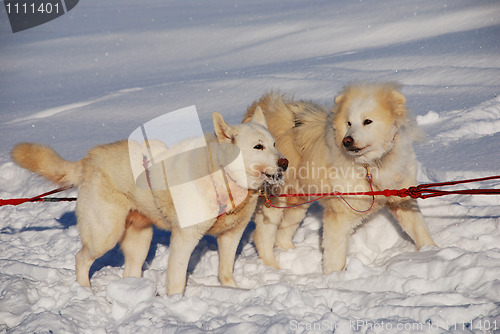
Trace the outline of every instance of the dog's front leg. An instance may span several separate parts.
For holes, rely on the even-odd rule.
[[[425,246],[436,246],[430,234],[424,221],[415,199],[405,199],[405,200],[394,202],[387,204],[389,210],[397,220],[404,232],[408,234],[415,243],[417,250]]]
[[[217,239],[219,251],[219,280],[221,285],[235,287],[237,288],[238,286],[234,279],[233,274],[233,269],[235,260],[235,256],[237,248],[239,244],[243,233],[247,225],[248,224],[239,224],[239,225],[230,230],[223,233],[219,235]]]
[[[333,209],[325,208],[323,219],[324,223],[323,224],[323,270],[324,274],[328,274],[334,271],[342,271],[346,264],[346,259],[348,242],[353,226],[357,225],[360,221],[357,220],[353,223],[351,215],[342,214],[342,211],[336,213]]]
[[[279,265],[273,252],[273,250],[276,240],[276,234],[278,227],[282,220],[283,214],[282,209],[273,208],[269,208],[265,206],[264,202],[260,200],[257,206],[256,212],[254,217],[254,221],[256,225],[256,228],[253,234],[253,240],[257,249],[258,255],[262,259],[264,264],[279,269]]]
[[[295,247],[292,240],[294,235],[305,216],[307,211],[308,206],[304,205],[296,208],[284,209],[283,216],[281,223],[278,228],[276,236],[276,247],[279,247],[285,250],[290,249],[294,249]]]
[[[168,262],[166,284],[167,282],[167,295],[178,294],[183,294],[185,289],[186,283],[187,269],[190,257],[194,249],[203,235],[199,230],[197,225],[189,227],[172,229],[172,232],[170,242],[170,253]]]

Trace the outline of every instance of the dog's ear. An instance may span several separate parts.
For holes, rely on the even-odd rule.
[[[334,101],[337,106],[337,107],[334,108],[333,107],[333,112],[335,112],[339,109],[338,106],[341,104],[344,99],[345,96],[344,93],[340,93],[342,94],[337,95],[334,100]]]
[[[234,143],[235,141],[235,131],[233,127],[226,123],[221,114],[214,112],[213,115],[213,122],[216,136],[220,144],[221,143],[227,143],[229,142]]]
[[[261,107],[259,106],[257,106],[252,117],[251,122],[258,124],[266,128],[267,130],[267,123],[265,118],[264,113]]]
[[[406,115],[406,109],[405,102],[406,104],[406,99],[402,93],[401,93],[397,90],[393,90],[389,93],[388,100],[388,101],[394,113],[398,115],[398,116],[405,117]]]
[[[336,96],[334,100],[335,103],[337,104],[341,103],[342,99],[343,101],[344,95],[345,94],[340,94]]]
[[[390,107],[395,118],[396,123],[399,128],[406,128],[408,124],[406,104],[406,99],[403,94],[396,89],[392,89],[389,93],[387,97],[387,101]]]

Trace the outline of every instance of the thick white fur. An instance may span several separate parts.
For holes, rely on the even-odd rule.
[[[296,101],[276,93],[266,94],[248,108],[245,120],[250,120],[255,110],[263,109],[270,132],[275,136],[278,149],[288,158],[290,167],[285,174],[286,186],[279,191],[290,193],[311,193],[341,191],[348,192],[370,190],[366,175],[365,163],[373,174],[373,190],[408,188],[416,184],[416,158],[411,144],[419,135],[418,129],[409,121],[405,104],[406,100],[395,83],[381,84],[358,84],[347,86],[335,99],[336,104],[332,112],[310,102]],[[407,198],[377,196],[371,211],[362,213],[354,211],[340,197],[328,197],[320,201],[324,208],[323,225],[323,269],[325,273],[342,270],[345,265],[349,237],[355,227],[371,214],[386,206],[413,241],[418,249],[427,245],[435,245],[427,229],[415,200]],[[293,248],[292,238],[299,224],[305,216],[307,205],[291,209],[268,208],[261,202],[257,207],[255,216],[256,228],[254,239],[259,255],[267,265],[279,267],[273,252],[273,247]],[[372,198],[368,196],[359,197],[344,197],[353,208],[363,211],[370,207]],[[290,206],[306,199],[287,198],[274,199],[274,204]],[[351,137],[354,141],[349,151],[343,144],[344,137]]]
[[[209,147],[222,143],[238,146],[245,162],[247,185],[239,185],[241,189],[249,189],[245,201],[228,213],[184,229],[180,227],[169,190],[153,190],[137,186],[133,177],[129,155],[129,145],[135,145],[125,141],[94,147],[83,160],[72,162],[64,160],[49,147],[30,143],[19,144],[12,150],[12,157],[18,164],[55,182],[67,186],[77,186],[79,194],[76,207],[77,223],[83,247],[76,256],[76,270],[77,280],[81,285],[90,287],[89,270],[94,261],[120,242],[125,258],[124,277],[140,277],[152,236],[152,225],[171,231],[170,252],[167,271],[167,294],[184,293],[187,267],[191,253],[204,234],[217,236],[219,251],[219,277],[221,284],[236,287],[232,272],[236,250],[244,230],[254,212],[258,196],[257,189],[263,184],[265,177],[261,172],[265,170],[269,174],[279,174],[278,159],[283,158],[274,146],[274,139],[266,128],[266,123],[261,111],[257,111],[249,123],[229,126],[219,113],[213,113],[215,135],[206,135]],[[214,150],[213,157],[190,159],[189,155],[174,162],[176,168],[210,175],[214,164],[224,161],[224,150]],[[220,198],[213,191],[213,186],[199,191],[206,191],[207,205],[218,210]],[[259,144],[265,148],[254,149]],[[233,182],[239,183],[237,177]],[[192,210],[200,209],[193,206]]]

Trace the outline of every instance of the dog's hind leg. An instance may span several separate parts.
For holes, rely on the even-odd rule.
[[[76,267],[77,281],[83,286],[90,287],[90,283],[89,274],[90,268],[95,260],[103,255],[114,247],[122,237],[124,229],[126,213],[112,218],[116,220],[112,222],[104,217],[93,223],[92,230],[80,227],[80,233],[82,240],[82,247],[76,256]],[[85,220],[89,218],[88,216],[83,219],[79,216],[78,224],[81,226],[86,224]],[[110,229],[105,228],[110,225],[115,227]],[[98,228],[98,226],[102,226],[104,228]]]
[[[125,220],[129,210],[126,206],[126,202],[120,203],[115,196],[116,201],[112,202],[106,201],[104,197],[105,195],[98,192],[90,192],[85,188],[79,195],[76,211],[78,219],[77,224],[79,230],[82,243],[82,249],[76,254],[76,267],[77,281],[84,286],[90,287],[89,272],[91,266],[93,262],[115,246],[122,237],[125,229]]]
[[[424,221],[415,199],[410,199],[402,202],[390,203],[387,206],[389,210],[397,220],[403,231],[407,233],[415,243],[417,250],[425,246],[436,246],[430,234]]]
[[[258,255],[262,259],[264,264],[279,269],[279,265],[273,252],[273,250],[276,240],[276,235],[279,224],[282,222],[283,213],[282,209],[272,208],[267,208],[263,202],[259,202],[254,217],[254,221],[256,225],[256,228],[253,234],[253,240],[257,249]]]
[[[153,233],[151,222],[147,217],[135,211],[131,211],[127,217],[126,229],[121,242],[121,248],[124,254],[125,262],[123,277],[136,277],[138,278],[142,276],[142,267],[147,256],[149,249]]]
[[[90,288],[90,283],[89,274],[90,268],[95,260],[91,255],[88,248],[84,245],[81,249],[76,256],[76,270],[77,282],[81,285]]]
[[[307,210],[307,206],[303,206],[295,208],[289,209],[285,209],[281,223],[278,228],[276,236],[276,246],[281,248],[285,250],[295,248],[295,247],[292,241],[293,237],[301,222],[304,218],[306,214]]]

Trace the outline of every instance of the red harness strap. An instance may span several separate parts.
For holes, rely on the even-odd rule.
[[[7,205],[12,205],[16,206],[26,202],[41,202],[46,201],[44,202],[67,201],[73,201],[77,199],[75,198],[43,198],[43,197],[56,193],[61,192],[68,189],[69,188],[61,187],[45,193],[38,195],[34,197],[28,198],[6,199],[7,200],[1,199],[0,200],[0,206]]]
[[[435,183],[422,184],[417,186],[397,190],[395,189],[388,189],[377,191],[355,192],[341,193],[343,192],[320,193],[309,193],[268,195],[261,191],[261,196],[265,197],[267,206],[278,208],[291,208],[311,203],[325,197],[332,196],[359,196],[363,195],[370,196],[379,196],[381,195],[386,197],[393,196],[397,196],[402,198],[407,197],[424,199],[434,197],[456,194],[461,195],[500,195],[500,189],[476,189],[454,190],[444,191],[446,190],[431,189],[437,187],[450,186],[467,183],[480,182],[491,180],[500,179],[500,175],[488,177]],[[288,207],[284,207],[274,206],[270,201],[269,197],[317,197],[319,198]],[[373,206],[373,202],[368,210],[363,211],[355,210],[347,203],[352,209],[358,212],[365,212],[370,210]]]
[[[356,192],[346,193],[337,192],[327,193],[305,193],[291,194],[269,195],[260,190],[260,196],[265,197],[267,205],[278,208],[291,208],[311,203],[327,196],[358,196],[362,195],[371,196],[383,196],[387,197],[392,196],[418,198],[426,199],[427,198],[456,194],[461,195],[500,195],[500,189],[471,189],[443,191],[445,190],[431,189],[436,187],[451,186],[461,184],[486,181],[500,179],[500,175],[481,178],[452,181],[437,183],[422,184],[414,187],[405,188],[397,190],[395,189],[387,189],[379,191]],[[40,202],[71,201],[75,201],[76,198],[45,198],[43,197],[69,189],[62,187],[30,198],[0,199],[0,206],[9,205],[17,205],[28,202]],[[315,199],[289,207],[278,207],[273,205],[270,201],[269,197],[319,197]]]
[[[434,189],[430,189],[436,187],[451,186],[459,184],[487,181],[489,180],[500,179],[500,175],[496,176],[493,176],[481,178],[471,179],[452,181],[437,183],[432,183],[419,185],[415,187],[411,187],[407,189],[402,189],[397,191],[397,196],[401,197],[405,197],[409,196],[413,198],[422,198],[422,199],[441,196],[454,194],[467,195],[500,195],[500,189],[475,189],[455,190],[447,191]]]

